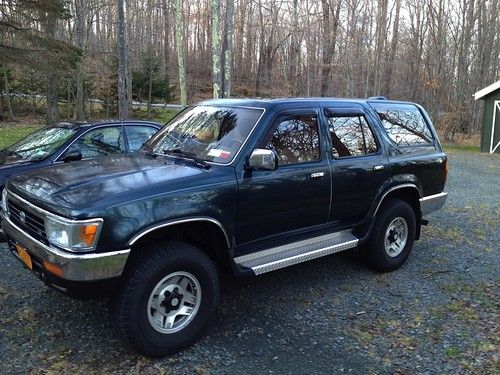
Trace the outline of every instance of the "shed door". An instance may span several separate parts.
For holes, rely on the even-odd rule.
[[[496,150],[500,145],[500,141],[498,141],[495,145],[495,138],[499,138],[497,133],[497,137],[495,137],[495,133],[497,122],[500,123],[500,101],[496,100],[497,101],[494,101],[493,111],[492,122],[490,146],[490,153],[494,153]],[[498,127],[499,129],[497,130],[500,130],[500,126]]]

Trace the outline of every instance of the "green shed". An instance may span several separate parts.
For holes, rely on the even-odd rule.
[[[484,112],[482,129],[481,134],[481,152],[500,153],[500,80],[476,92],[474,95],[475,100],[484,100]]]

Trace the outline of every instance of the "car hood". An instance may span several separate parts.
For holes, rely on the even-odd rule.
[[[8,178],[14,175],[27,172],[48,165],[48,163],[42,162],[9,162],[0,156],[0,190],[5,184]]]
[[[161,192],[176,190],[185,186],[186,181],[208,172],[208,170],[190,164],[190,162],[162,157],[153,158],[142,154],[130,156],[122,156],[98,158],[86,161],[68,163],[44,169],[42,173],[32,172],[16,176],[10,179],[8,185],[9,190],[35,203],[52,211],[66,214],[90,207],[96,207],[106,199],[107,205],[119,202],[120,195],[126,194],[128,199],[139,199],[147,194],[146,190],[162,184]],[[143,193],[134,196],[134,191]]]

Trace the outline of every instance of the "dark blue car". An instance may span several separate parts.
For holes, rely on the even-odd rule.
[[[61,123],[53,126],[45,127],[31,134],[14,144],[0,151],[0,193],[10,176],[57,164],[109,155],[130,153],[139,149],[163,125],[155,122],[129,120],[131,121],[103,121],[88,123]]]

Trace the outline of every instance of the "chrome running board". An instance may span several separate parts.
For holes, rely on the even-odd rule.
[[[347,230],[300,241],[260,251],[235,258],[235,262],[240,266],[252,269],[256,275],[272,271],[317,258],[345,250],[356,247],[358,243],[359,239],[352,234],[350,230]]]

